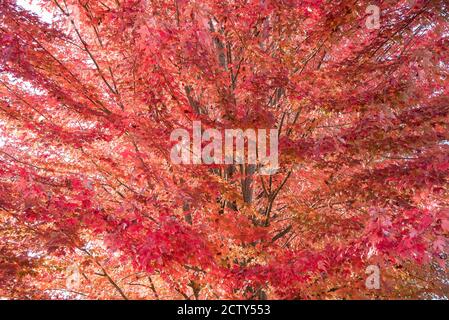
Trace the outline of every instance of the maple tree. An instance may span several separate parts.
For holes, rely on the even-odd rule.
[[[0,0],[0,297],[32,299],[47,298],[110,299],[207,299],[448,298],[447,256],[449,224],[449,117],[448,74],[449,6],[446,0],[389,1],[319,0],[196,1],[178,0],[44,0],[32,2],[39,10],[29,10],[25,1]],[[201,121],[204,128],[278,128],[280,169],[273,175],[261,175],[256,165],[173,165],[170,160],[170,133],[177,128],[191,128],[192,121]],[[380,290],[370,290],[365,287],[367,265],[378,265],[381,277]],[[379,29],[366,28],[367,6],[375,4],[381,11]],[[68,269],[78,272],[77,286],[67,285]]]

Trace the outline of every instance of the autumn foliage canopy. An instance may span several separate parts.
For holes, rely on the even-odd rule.
[[[0,0],[0,297],[12,299],[235,299],[419,298],[448,297],[449,169],[449,3],[444,0],[230,0],[60,0],[22,1]],[[274,175],[261,175],[258,165],[174,165],[170,159],[170,133],[177,128],[190,129],[194,121],[201,121],[203,128],[278,128],[279,140],[279,170]],[[367,266],[377,266],[380,271],[380,289],[366,288]],[[380,8],[380,26],[368,29],[366,8],[372,4]]]

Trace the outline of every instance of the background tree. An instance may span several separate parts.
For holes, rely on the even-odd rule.
[[[378,298],[447,298],[448,194],[449,155],[448,4],[443,0],[389,1],[260,0],[254,1],[120,0],[43,0],[30,5],[25,1],[0,0],[0,220],[0,296],[10,298],[87,298],[203,299],[226,298],[259,299]],[[173,165],[170,160],[170,133],[177,128],[191,128],[193,120],[200,120],[205,128],[278,128],[280,143],[280,170],[273,176],[261,176],[256,165]],[[365,288],[366,269],[370,264],[380,267],[382,285],[378,291]],[[381,12],[379,29],[367,28],[369,5],[377,5]]]

